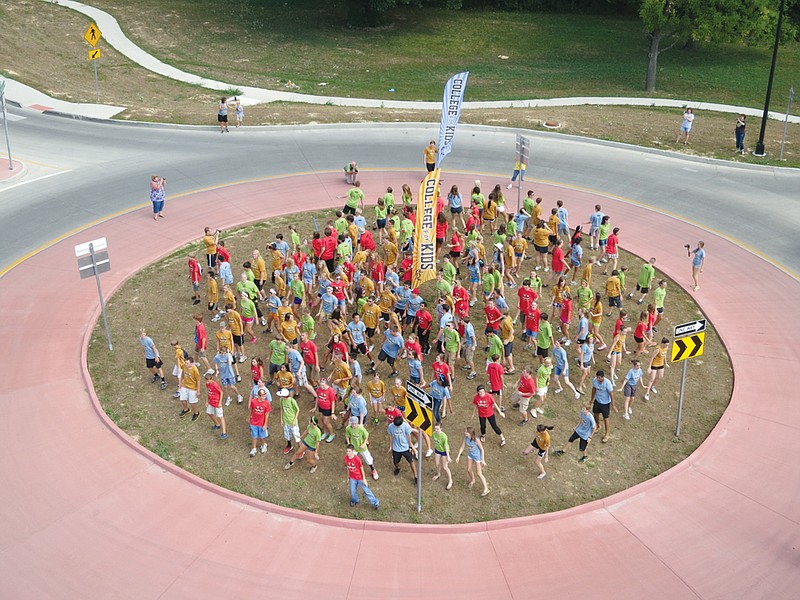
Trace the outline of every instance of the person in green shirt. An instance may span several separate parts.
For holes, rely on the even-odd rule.
[[[494,289],[499,292],[502,292],[503,288],[502,283],[502,274],[500,269],[495,268],[492,274],[494,281]]]
[[[345,215],[350,214],[355,215],[356,209],[360,206],[363,212],[364,204],[364,200],[365,196],[363,191],[361,189],[361,184],[358,180],[354,182],[354,187],[347,191],[347,199],[342,211]],[[337,196],[337,198],[341,198],[341,196]]]
[[[657,314],[654,323],[654,331],[656,326],[659,324],[663,317],[665,297],[667,293],[667,281],[662,278],[654,291],[655,306]]]
[[[388,212],[383,198],[379,198],[375,208],[376,224],[378,232],[378,243],[382,244],[387,221]]]
[[[339,264],[346,262],[347,257],[352,256],[353,250],[352,246],[349,239],[344,237],[345,236],[339,235],[340,242],[338,245],[336,250],[337,260]]]
[[[542,293],[543,283],[542,279],[536,271],[532,271],[530,276],[531,284],[531,288],[537,293],[540,297]]]
[[[296,229],[294,225],[289,225],[291,243],[292,243],[294,252],[299,251],[302,245],[300,236]]]
[[[269,358],[269,385],[273,383],[274,374],[278,372],[280,368],[280,366],[286,363],[286,343],[282,340],[280,330],[276,334],[276,338],[271,341],[268,348]]]
[[[450,365],[451,369],[455,369],[456,363],[461,350],[461,339],[460,335],[456,329],[454,321],[449,321],[446,326],[443,337],[443,344],[446,352],[447,362]]]
[[[255,343],[256,339],[253,329],[253,325],[256,315],[256,306],[245,291],[240,294],[239,311],[242,318],[244,329],[244,333],[250,336],[251,343]]]
[[[289,291],[292,296],[292,310],[299,322],[301,320],[300,307],[302,306],[305,296],[305,286],[301,279],[301,275],[299,272],[294,274],[294,277],[289,285]]]
[[[393,212],[394,207],[395,199],[394,201],[393,191],[391,186],[388,186],[386,192],[382,198],[387,211],[389,213]]]
[[[284,455],[289,454],[293,448],[292,441],[293,439],[295,444],[299,445],[301,440],[298,423],[299,407],[295,398],[291,396],[289,390],[284,388],[276,392],[279,399],[279,405],[281,412],[281,418],[283,426],[283,432],[286,442],[286,446],[283,451]]]
[[[541,313],[537,341],[537,351],[536,353],[539,358],[540,364],[544,363],[548,357],[550,348],[552,343],[553,335],[552,325],[549,322],[549,318],[547,313]]]
[[[337,218],[334,222],[334,227],[339,235],[342,235],[346,233],[348,225],[348,221],[347,220],[342,213],[342,211],[336,211]]]
[[[485,196],[480,192],[480,187],[476,185],[472,190],[471,199],[471,203],[470,210],[474,206],[478,207],[481,217],[482,215],[485,204]]]
[[[322,435],[322,431],[318,426],[318,420],[316,416],[312,416],[307,427],[304,438],[290,461],[283,467],[287,470],[291,468],[295,462],[305,456],[306,462],[311,465],[310,472],[313,473],[317,471],[317,462],[320,458],[318,453]]]
[[[434,431],[432,438],[434,446],[435,458],[435,464],[436,472],[432,479],[435,481],[441,477],[441,470],[443,469],[447,475],[448,479],[446,490],[451,490],[453,482],[449,465],[452,461],[449,444],[448,436],[442,429],[441,423],[434,424]]]
[[[299,320],[300,330],[301,333],[307,333],[309,341],[316,338],[315,328],[315,322],[312,316],[311,316],[309,307],[305,306],[302,310],[303,313]]]
[[[437,277],[436,290],[440,296],[452,296],[453,289],[451,284],[445,279],[442,271],[441,270]]]
[[[487,339],[487,356],[490,357],[496,355],[501,357],[504,356],[504,346],[500,337],[496,334],[492,328],[487,326],[485,332]]]
[[[345,429],[345,435],[347,443],[353,446],[355,452],[359,454],[362,459],[370,469],[373,479],[377,480],[379,477],[374,465],[374,460],[369,450],[368,445],[369,432],[359,421],[359,417],[350,417],[349,423]]]
[[[413,237],[414,233],[414,225],[413,221],[406,216],[404,216],[400,223],[399,231],[400,233],[400,249],[404,246],[408,239]]]
[[[457,268],[453,265],[451,257],[449,255],[445,255],[443,259],[443,264],[441,269],[442,273],[442,278],[452,287],[454,283],[457,273]]]
[[[578,308],[582,308],[589,311],[591,305],[591,301],[594,295],[593,291],[589,288],[587,280],[582,280],[580,286],[576,292],[578,303]]]
[[[651,257],[648,262],[643,264],[640,271],[636,287],[637,291],[641,292],[641,297],[638,301],[638,304],[642,304],[650,288],[653,279],[655,275],[655,270],[654,265],[656,261],[655,257]],[[628,295],[629,299],[633,297],[633,291]]]
[[[531,414],[535,419],[539,415],[543,415],[544,411],[541,407],[546,398],[548,391],[548,385],[553,368],[552,359],[548,357],[543,360],[536,373],[537,381],[537,397],[534,406],[531,410]],[[539,335],[541,336],[541,323]]]

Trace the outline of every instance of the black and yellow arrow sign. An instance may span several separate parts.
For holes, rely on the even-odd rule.
[[[705,333],[703,332],[686,337],[675,339],[672,346],[671,359],[672,362],[679,362],[686,359],[700,356],[703,354],[705,345],[704,343]]]
[[[433,434],[433,414],[430,409],[420,404],[415,400],[409,396],[406,400],[406,409],[405,418],[412,426],[418,428],[429,436]]]
[[[101,57],[101,50],[99,49],[94,49],[89,51],[88,52],[88,60],[95,60]]]

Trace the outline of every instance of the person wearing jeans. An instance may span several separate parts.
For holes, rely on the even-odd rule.
[[[364,470],[362,461],[356,453],[353,444],[348,444],[346,450],[346,454],[344,461],[348,471],[349,479],[349,487],[351,499],[350,506],[356,506],[360,500],[358,493],[359,488],[366,498],[375,509],[379,508],[380,503],[369,487],[365,482]]]

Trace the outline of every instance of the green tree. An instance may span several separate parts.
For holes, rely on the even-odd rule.
[[[639,12],[649,41],[648,52],[648,63],[645,89],[649,92],[655,91],[658,59],[659,55],[681,42],[708,43],[738,41],[748,43],[761,41],[773,31],[777,15],[777,7],[774,0],[643,0]]]

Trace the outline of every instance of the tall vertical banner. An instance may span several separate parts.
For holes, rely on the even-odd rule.
[[[451,77],[444,89],[443,101],[440,126],[439,147],[436,163],[437,170],[441,162],[452,150],[452,142],[460,117],[469,72],[463,72]]]
[[[414,237],[414,248],[412,278],[412,287],[416,288],[428,280],[435,279],[437,275],[436,252],[436,233],[437,215],[435,211],[440,172],[438,168],[432,172],[428,173],[421,183],[418,199]]]

